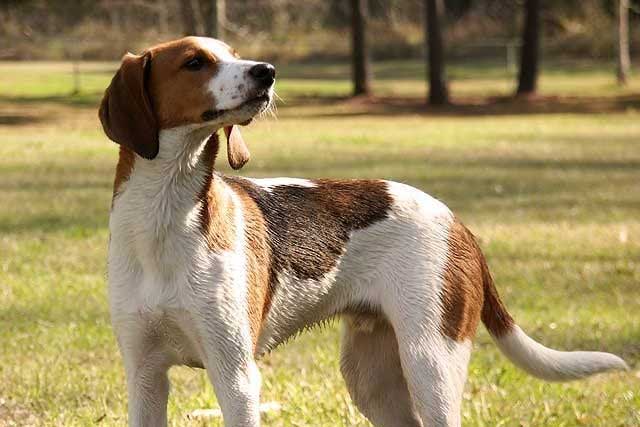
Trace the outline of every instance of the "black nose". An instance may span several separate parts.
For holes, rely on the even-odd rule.
[[[255,65],[249,69],[249,74],[260,83],[265,86],[270,86],[275,80],[276,71],[274,66],[270,64],[266,63],[260,63]]]

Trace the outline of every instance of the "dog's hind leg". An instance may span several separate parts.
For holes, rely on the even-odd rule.
[[[393,330],[387,321],[381,318],[354,316],[348,315],[344,320],[341,354],[341,371],[353,401],[362,413],[377,427],[423,427],[412,402],[401,367],[397,341]]]
[[[461,403],[471,349],[471,341],[457,342],[440,335],[439,331],[427,333],[414,326],[401,331],[396,327],[400,345],[399,350],[403,370],[407,379],[408,387],[416,407],[425,426],[442,427],[457,427],[461,425]]]

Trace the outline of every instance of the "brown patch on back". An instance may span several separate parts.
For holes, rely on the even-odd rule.
[[[149,50],[151,54],[151,67],[150,90],[156,116],[161,129],[173,127],[188,123],[197,123],[202,122],[202,113],[207,110],[213,109],[215,105],[215,98],[207,89],[207,83],[218,73],[218,59],[207,49],[201,47],[195,38],[191,37],[181,39],[156,46]],[[205,64],[201,70],[195,71],[190,71],[184,68],[185,63],[196,56],[203,59]]]
[[[442,333],[454,340],[459,341],[472,338],[475,334],[480,317],[493,335],[500,335],[511,328],[513,321],[500,301],[495,288],[484,257],[472,233],[458,220],[454,219],[449,230],[448,249],[448,258],[445,266],[442,296],[443,317],[440,329]]]

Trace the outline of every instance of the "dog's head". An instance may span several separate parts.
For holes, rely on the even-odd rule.
[[[100,107],[99,115],[104,130],[108,137],[117,143],[128,147],[145,159],[153,159],[159,151],[159,130],[187,126],[194,129],[207,129],[213,133],[222,127],[227,137],[229,163],[237,170],[248,160],[249,154],[236,125],[246,125],[258,114],[267,109],[272,101],[275,78],[275,69],[271,64],[240,59],[236,52],[226,44],[215,39],[195,37],[188,37],[149,48],[140,55],[126,54],[120,67],[106,91]]]

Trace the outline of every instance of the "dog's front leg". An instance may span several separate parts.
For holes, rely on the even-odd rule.
[[[246,319],[241,314],[242,310],[237,310],[231,315],[224,315],[216,309],[209,309],[205,313],[201,330],[202,343],[205,354],[205,367],[212,383],[222,412],[225,427],[256,427],[260,426],[259,409],[260,375],[253,356],[253,348]]]

